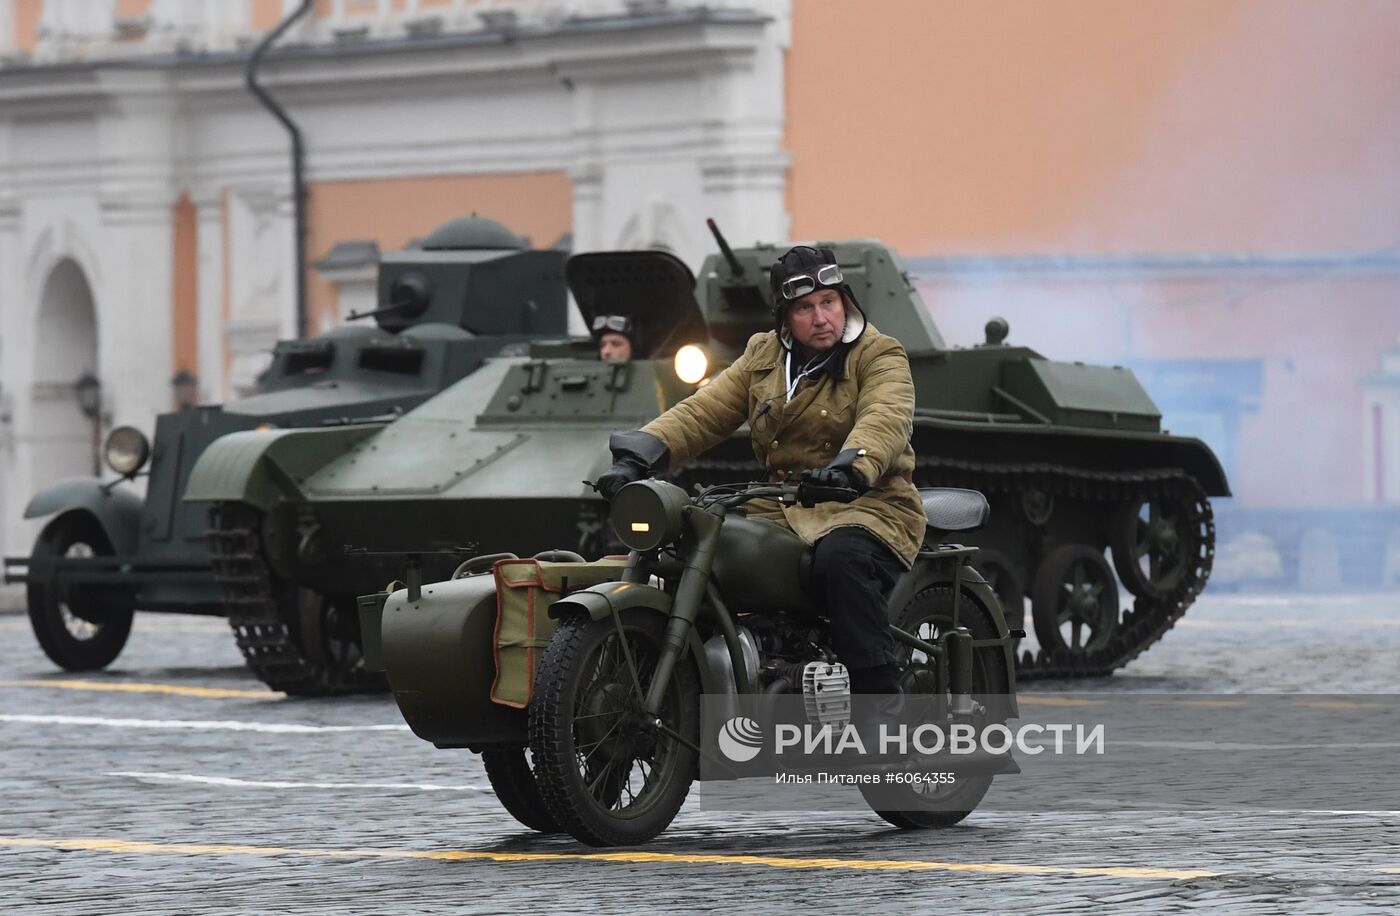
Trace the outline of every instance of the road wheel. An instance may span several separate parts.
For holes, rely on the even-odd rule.
[[[503,807],[519,822],[530,829],[544,833],[558,833],[560,828],[540,795],[533,770],[525,747],[487,748],[481,755],[488,779]]]
[[[314,665],[324,669],[329,683],[339,684],[363,675],[363,649],[357,605],[354,598],[325,596],[306,588],[296,587],[293,600],[296,604],[299,642],[308,660]]]
[[[903,829],[945,828],[965,819],[984,797],[994,778],[990,775],[957,776],[953,784],[859,785],[864,798],[882,819]],[[1009,682],[1005,655],[1001,647],[984,647],[973,651],[973,693],[982,707],[974,724],[977,731],[994,722],[1006,722],[1007,712],[1003,699]],[[933,645],[952,628],[953,591],[950,585],[937,585],[918,592],[900,612],[894,625]],[[904,670],[901,684],[908,704],[922,697],[936,696],[938,685],[936,666],[924,653],[901,645],[898,650],[900,663]],[[965,593],[959,607],[959,623],[977,639],[995,639],[999,635],[993,615]]]
[[[660,654],[666,618],[649,610],[629,609],[615,620],[569,617],[559,622],[538,665],[529,708],[530,743],[540,794],[559,825],[581,842],[596,846],[634,845],[650,841],[668,826],[680,808],[697,773],[699,734],[699,676],[689,655],[679,660],[665,691],[658,724],[642,712],[642,699],[652,680]]]
[[[1101,550],[1084,544],[1071,544],[1058,547],[1048,553],[1038,567],[1032,592],[1032,613],[1035,631],[1043,649],[1049,652],[1067,653],[1071,656],[1090,654],[1107,647],[1117,631],[1121,611],[1116,579]]]
[[[1159,599],[1169,595],[1186,577],[1195,574],[1195,559],[1201,554],[1206,535],[1201,519],[1202,515],[1199,505],[1171,496],[1162,496],[1121,506],[1115,519],[1112,552],[1114,566],[1124,586],[1135,596]]]
[[[116,659],[127,641],[133,618],[133,610],[104,604],[96,587],[67,585],[51,580],[46,582],[30,581],[27,586],[28,613],[35,636],[46,655],[58,666],[71,671],[101,670]],[[34,546],[31,567],[35,561],[112,555],[112,547],[97,522],[88,515],[70,514],[58,518],[43,529]]]
[[[210,550],[215,580],[220,586],[229,623],[250,670],[270,688],[295,696],[317,697],[383,691],[388,687],[383,673],[364,670],[357,606],[353,597],[321,594],[274,576],[265,558],[261,531],[264,520],[259,511],[247,505],[222,503],[211,509]]]

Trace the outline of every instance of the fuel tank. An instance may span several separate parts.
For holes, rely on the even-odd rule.
[[[775,522],[759,518],[730,517],[726,519],[720,535],[714,567],[714,575],[722,595],[732,613],[804,613],[810,606],[806,585],[810,578],[811,549],[792,532]]]

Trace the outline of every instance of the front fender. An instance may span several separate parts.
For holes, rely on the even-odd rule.
[[[574,592],[552,604],[548,613],[555,619],[568,614],[582,613],[597,621],[632,608],[645,609],[669,619],[672,602],[671,596],[654,586],[628,582],[614,581],[599,584]],[[707,663],[703,646],[693,626],[688,629],[687,647],[700,674],[703,692],[710,694],[732,693],[734,684],[721,685]]]
[[[283,499],[301,499],[300,484],[311,474],[382,428],[379,424],[316,429],[288,429],[241,431],[221,436],[205,449],[192,468],[183,499],[193,502],[243,502],[265,511]]]
[[[571,593],[565,598],[556,601],[550,606],[549,615],[556,619],[566,614],[582,612],[597,620],[633,607],[643,607],[669,617],[672,601],[671,596],[654,586],[628,582],[613,581],[596,585]]]
[[[87,512],[95,518],[118,556],[136,553],[144,501],[127,489],[107,488],[97,478],[68,478],[39,491],[30,501],[24,511],[24,518],[39,518],[75,510]]]

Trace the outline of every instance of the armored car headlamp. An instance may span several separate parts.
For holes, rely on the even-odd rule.
[[[130,426],[122,426],[115,429],[109,434],[104,447],[104,458],[110,469],[122,477],[134,476],[146,463],[150,456],[150,444],[145,435],[139,430]]]
[[[610,522],[617,537],[630,550],[649,551],[675,540],[682,532],[682,510],[688,501],[685,491],[673,484],[655,480],[644,480],[625,485],[614,497],[610,514]]]
[[[674,360],[674,367],[677,377],[686,384],[696,384],[706,377],[709,367],[709,358],[704,349],[694,344],[687,344],[677,350]]]

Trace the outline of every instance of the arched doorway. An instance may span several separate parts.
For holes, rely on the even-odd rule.
[[[82,270],[72,259],[63,259],[53,268],[43,287],[36,325],[30,439],[32,447],[32,482],[35,491],[61,478],[93,475],[97,469],[97,453],[100,442],[101,411],[90,417],[80,404],[77,389],[80,379],[97,380],[97,326],[92,291]]]

